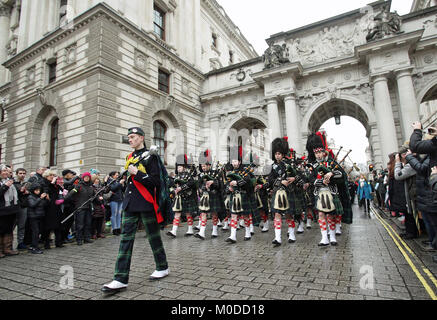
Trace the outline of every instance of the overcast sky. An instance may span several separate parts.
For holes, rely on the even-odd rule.
[[[216,0],[223,7],[228,15],[239,28],[243,34],[254,47],[258,54],[262,55],[267,47],[265,40],[274,34],[291,30],[297,28],[341,14],[364,7],[373,1],[356,0],[268,0]],[[359,121],[349,117],[343,117],[341,126],[336,126],[333,118],[329,120],[322,126],[328,132],[328,139],[333,138],[338,146],[343,146],[345,150],[353,149],[350,156],[353,162],[366,163],[365,149],[369,144],[365,134],[365,129]],[[409,13],[412,5],[412,0],[393,0],[391,10],[396,11],[401,15]]]

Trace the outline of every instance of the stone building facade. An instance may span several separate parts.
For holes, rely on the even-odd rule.
[[[2,82],[0,94],[3,99],[4,119],[0,126],[1,162],[30,169],[42,164],[57,168],[72,168],[81,171],[94,167],[104,172],[120,168],[127,153],[130,149],[124,138],[129,127],[142,126],[148,134],[147,145],[158,144],[167,164],[173,165],[176,154],[181,152],[195,154],[200,140],[199,128],[203,126],[205,116],[199,97],[208,71],[259,56],[215,0],[176,1],[172,0],[109,0],[105,2],[90,0],[17,0],[1,2],[0,20],[1,34],[0,45],[4,69],[0,70]]]
[[[212,150],[213,158],[222,162],[228,161],[230,145],[241,144],[245,151],[252,150],[265,162],[270,158],[269,144],[274,137],[288,135],[290,144],[299,155],[303,154],[307,136],[331,117],[346,115],[356,118],[366,129],[370,144],[369,154],[377,166],[385,166],[387,155],[396,150],[409,136],[412,122],[419,119],[430,124],[435,117],[434,102],[437,95],[437,8],[432,1],[414,1],[411,13],[400,17],[390,11],[391,1],[377,1],[368,6],[293,30],[272,35],[267,41],[269,47],[263,56],[259,56],[215,0],[128,0],[58,0],[2,0],[0,12],[0,50],[0,57],[4,62],[0,72],[3,118],[0,127],[1,162],[32,169],[41,164],[61,169],[71,168],[82,172],[92,167],[107,172],[121,167],[130,149],[125,140],[127,128],[138,125],[147,131],[146,143],[160,146],[162,156],[169,167],[173,167],[176,154],[186,153],[197,161],[199,152],[208,148]],[[388,18],[393,18],[398,29],[384,36],[369,39],[370,32],[389,25]]]

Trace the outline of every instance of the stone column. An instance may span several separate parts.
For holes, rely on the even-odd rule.
[[[290,147],[294,149],[299,155],[303,152],[301,144],[300,123],[299,125],[300,114],[299,116],[300,111],[296,103],[296,99],[295,94],[290,94],[284,97],[285,111],[287,134]]]
[[[10,23],[11,7],[7,5],[1,4],[0,7],[0,64],[1,64],[7,60],[7,51],[6,47],[8,43],[9,39],[9,31]],[[4,85],[7,78],[7,71],[4,67],[0,65],[0,85]]]
[[[376,116],[380,140],[381,146],[381,150],[383,162],[388,159],[389,154],[398,150],[398,144],[391,102],[388,88],[386,75],[378,75],[373,78],[374,88],[374,103],[376,111]]]
[[[209,137],[209,147],[212,152],[212,157],[217,159],[216,161],[220,160],[222,158],[220,154],[219,141],[220,120],[220,116],[219,115],[215,115],[210,118]]]
[[[419,111],[419,106],[417,102],[413,83],[411,73],[412,68],[396,71],[396,76],[399,96],[400,100],[400,109],[401,113],[402,125],[403,141],[409,140],[412,132],[412,123],[420,120]]]
[[[270,98],[267,100],[267,104],[268,120],[269,125],[268,129],[270,133],[270,141],[271,141],[279,137],[283,137],[281,135],[280,121],[278,107],[278,103],[277,98]]]

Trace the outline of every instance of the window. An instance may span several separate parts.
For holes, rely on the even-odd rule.
[[[217,43],[218,38],[216,34],[213,33],[212,36],[212,46],[217,49],[218,49],[218,41]]]
[[[232,50],[230,50],[229,53],[229,63],[232,64],[234,63],[234,54]]]
[[[57,63],[55,59],[53,62],[48,63],[48,71],[49,75],[48,82],[50,84],[56,81],[56,75]]]
[[[154,6],[154,31],[156,35],[158,35],[159,38],[165,41],[165,13],[160,9],[156,6]]]
[[[0,118],[1,121],[0,122],[4,122],[5,120],[5,110],[2,106],[1,111],[1,120]]]
[[[155,121],[153,125],[154,138],[153,139],[153,144],[157,146],[159,155],[164,163],[165,163],[165,159],[164,158],[166,147],[167,147],[165,139],[166,127],[161,121]]]
[[[67,10],[68,0],[60,0],[59,15],[59,23],[62,24],[65,19],[67,14]]]
[[[50,166],[56,166],[57,164],[57,159],[58,139],[58,127],[59,119],[56,118],[52,123],[51,125],[50,146]]]
[[[159,68],[158,75],[158,89],[168,94],[170,93],[170,87],[169,89],[170,81],[170,75],[164,71],[160,69]]]

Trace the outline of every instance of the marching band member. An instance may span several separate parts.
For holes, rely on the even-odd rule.
[[[191,236],[194,234],[193,229],[193,219],[198,211],[197,202],[197,182],[195,178],[197,172],[196,172],[194,164],[189,172],[186,170],[188,166],[188,160],[187,155],[178,155],[176,159],[176,166],[177,174],[174,179],[174,187],[170,188],[171,196],[174,196],[172,209],[175,214],[173,221],[172,230],[167,232],[168,236],[175,238],[177,234],[177,230],[180,225],[181,215],[185,215],[187,220],[188,229],[185,236]]]

